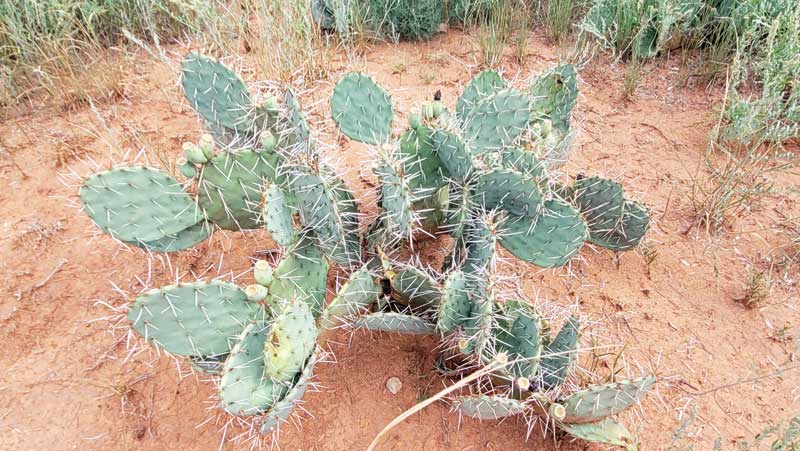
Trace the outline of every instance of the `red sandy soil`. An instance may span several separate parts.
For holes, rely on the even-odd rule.
[[[565,174],[605,174],[622,181],[628,194],[652,206],[654,219],[647,245],[658,254],[648,266],[641,252],[627,252],[616,261],[611,253],[586,247],[569,268],[543,271],[509,258],[504,270],[519,277],[522,290],[530,296],[578,308],[597,327],[605,343],[627,344],[623,361],[631,374],[654,372],[662,378],[657,393],[624,419],[646,450],[685,449],[708,450],[718,439],[722,449],[734,449],[736,440],[751,439],[764,428],[800,412],[800,375],[796,369],[797,295],[795,265],[782,264],[792,236],[777,226],[786,217],[797,216],[796,177],[782,176],[776,180],[780,191],[754,206],[751,214],[717,237],[687,229],[692,220],[692,178],[709,176],[699,167],[722,95],[721,90],[682,86],[684,70],[675,57],[646,64],[635,99],[622,101],[624,65],[599,57],[583,67],[575,124],[581,130]],[[222,422],[211,420],[213,385],[184,370],[182,379],[174,360],[146,349],[131,354],[125,322],[112,326],[125,312],[119,309],[142,289],[196,276],[234,275],[249,284],[250,259],[276,248],[263,232],[221,233],[193,250],[154,259],[97,234],[89,219],[77,210],[77,189],[60,183],[90,173],[85,161],[95,160],[100,166],[144,153],[152,165],[178,158],[182,141],[198,139],[202,127],[176,87],[177,70],[153,62],[137,66],[122,99],[73,112],[35,111],[12,117],[0,126],[0,143],[9,153],[0,157],[0,278],[0,362],[0,450],[214,449],[220,446]],[[432,369],[434,339],[357,333],[352,339],[343,333],[335,350],[338,363],[320,366],[317,372],[322,391],[306,395],[307,422],[284,427],[278,441],[282,449],[313,451],[362,450],[392,418],[444,386]],[[472,39],[452,31],[425,44],[378,45],[366,52],[366,64],[349,65],[343,57],[333,59],[331,80],[352,69],[364,70],[392,93],[397,110],[405,113],[441,88],[446,104],[453,106],[462,86],[478,71]],[[439,402],[393,429],[379,450],[440,450],[605,449],[534,432],[526,439],[526,425],[514,420],[499,423],[460,419]],[[332,82],[311,83],[302,99],[325,132],[347,181],[365,203],[373,199],[366,182],[368,150],[334,138],[326,110]],[[559,50],[533,36],[523,66],[507,58],[505,74],[520,86],[528,77],[559,62]],[[768,300],[755,310],[734,301],[743,296],[749,267],[767,271],[772,281]],[[389,394],[384,382],[395,375],[404,383],[398,395]],[[609,373],[614,355],[597,358],[598,372]],[[786,324],[794,327],[783,340],[777,330]],[[175,49],[175,63],[184,49]]]

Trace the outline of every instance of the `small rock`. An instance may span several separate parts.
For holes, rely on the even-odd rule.
[[[398,377],[390,377],[386,382],[386,387],[389,391],[391,394],[395,395],[399,392],[402,386],[402,383]]]

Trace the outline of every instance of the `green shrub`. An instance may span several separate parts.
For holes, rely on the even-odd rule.
[[[381,32],[395,40],[427,40],[436,32],[444,17],[444,3],[440,0],[367,0],[368,13],[373,24],[377,25]]]
[[[800,84],[800,10],[796,6],[794,11],[787,10],[767,24],[760,20],[753,21],[740,39],[740,48],[753,49],[751,54],[741,50],[734,61],[729,99],[724,114],[727,123],[722,132],[721,138],[747,143],[761,140],[778,141],[800,137],[800,92],[797,88]]]

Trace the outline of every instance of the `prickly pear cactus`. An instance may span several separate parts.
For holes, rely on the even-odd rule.
[[[332,118],[344,135],[376,148],[379,213],[362,242],[356,198],[325,158],[294,91],[290,87],[257,105],[241,78],[213,59],[191,54],[182,63],[182,83],[187,99],[210,129],[197,143],[186,143],[177,168],[184,182],[156,169],[141,167],[117,168],[88,177],[79,193],[85,210],[101,230],[126,243],[152,251],[174,252],[206,240],[216,228],[231,230],[265,229],[281,249],[278,262],[256,261],[251,275],[256,282],[243,288],[222,281],[181,283],[144,292],[129,306],[128,317],[135,331],[146,341],[218,379],[220,408],[266,435],[281,428],[309,389],[316,364],[325,358],[321,348],[339,329],[429,335],[440,338],[444,374],[483,371],[469,395],[458,395],[453,408],[460,414],[488,421],[511,416],[540,417],[578,438],[635,449],[628,431],[608,418],[639,403],[655,382],[653,376],[574,390],[580,327],[575,315],[551,338],[548,317],[520,294],[503,293],[508,277],[498,273],[505,249],[516,258],[544,268],[567,265],[587,241],[617,251],[632,249],[642,240],[649,226],[648,207],[625,197],[621,184],[598,177],[578,177],[571,187],[553,179],[554,155],[564,155],[573,132],[570,119],[577,97],[577,75],[573,66],[561,65],[537,78],[528,92],[515,89],[495,71],[482,71],[466,87],[451,113],[438,93],[409,116],[409,128],[393,137],[394,110],[390,96],[365,74],[346,74],[336,85],[331,100]],[[454,243],[440,274],[418,264],[416,240],[450,234]],[[331,263],[340,267],[343,282],[326,306]]]

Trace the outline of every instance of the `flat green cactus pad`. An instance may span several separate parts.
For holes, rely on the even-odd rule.
[[[276,174],[279,158],[277,154],[268,152],[256,152],[249,149],[237,152],[224,152],[211,159],[202,169],[197,188],[198,202],[208,219],[224,229],[235,230],[259,228],[263,225],[261,215],[262,194],[267,183],[277,179]]]
[[[533,218],[511,216],[501,225],[500,244],[518,258],[541,267],[551,267],[564,265],[579,252],[588,236],[587,228],[580,215],[575,208],[563,201],[552,199],[544,202],[544,207],[539,215]]]
[[[292,386],[282,399],[273,405],[266,413],[262,419],[259,430],[262,435],[266,435],[274,430],[278,430],[282,424],[287,422],[296,405],[302,402],[302,399],[307,391],[314,373],[313,372],[322,352],[320,348],[317,348],[305,364],[304,368],[294,382]]]
[[[378,298],[382,291],[380,286],[376,283],[366,264],[351,275],[347,282],[340,288],[336,297],[325,309],[320,320],[320,329],[333,329],[349,319],[353,318],[366,311]]]
[[[205,121],[230,129],[246,132],[253,129],[256,117],[255,109],[245,84],[238,75],[220,63],[210,58],[194,53],[189,53],[181,63],[182,77],[182,84],[186,98],[192,106]]]
[[[291,179],[291,187],[296,197],[302,223],[314,231],[319,245],[328,256],[339,265],[348,268],[361,264],[361,257],[360,238],[358,232],[358,214],[355,201],[340,179],[328,175],[324,176],[312,173],[306,168],[298,167]]]
[[[532,82],[530,92],[534,122],[548,119],[552,121],[553,127],[565,134],[569,129],[570,117],[578,96],[577,72],[571,64],[561,64],[542,74]]]
[[[508,416],[526,413],[528,408],[522,401],[498,396],[476,395],[470,396],[460,396],[456,398],[453,407],[456,412],[480,420],[496,420]]]
[[[496,253],[496,245],[498,240],[494,230],[494,225],[487,217],[473,217],[468,223],[465,229],[464,239],[466,254],[463,268],[465,273],[475,276],[476,275],[483,276],[487,270],[490,270],[495,259]]]
[[[577,354],[579,330],[580,325],[576,317],[570,317],[556,336],[545,348],[542,353],[540,369],[544,389],[553,389],[562,385]]]
[[[629,250],[637,246],[641,241],[649,228],[650,216],[650,212],[647,207],[635,201],[626,200],[623,204],[623,213],[621,219],[614,228],[606,232],[597,232],[590,235],[589,240],[591,243],[616,251],[622,251]]]
[[[437,282],[429,275],[423,271],[410,266],[399,269],[390,271],[387,274],[391,284],[394,299],[406,304],[416,313],[420,313],[437,308],[441,298],[441,290]]]
[[[569,423],[590,423],[603,420],[639,403],[645,394],[651,390],[656,380],[654,376],[648,376],[629,381],[624,381],[590,387],[570,395],[561,401],[566,411],[566,415],[562,422]]]
[[[516,378],[523,377],[533,380],[539,366],[539,359],[542,350],[541,319],[532,306],[520,301],[508,301],[502,304],[502,308],[504,319],[501,323],[504,327],[498,327],[495,333],[497,351],[505,351],[508,355],[509,360],[522,360],[511,364],[507,371]]]
[[[273,272],[273,278],[270,284],[268,301],[273,311],[280,311],[283,304],[295,299],[301,299],[308,304],[316,318],[320,315],[324,306],[326,289],[327,276],[329,265],[317,246],[314,246],[310,238],[302,238],[289,250],[287,255],[283,258]]]
[[[484,70],[475,76],[466,87],[458,99],[456,107],[456,114],[461,118],[465,118],[469,116],[475,105],[485,98],[507,87],[506,81],[495,70]]]
[[[540,213],[542,205],[542,192],[538,185],[528,177],[515,171],[504,169],[485,173],[479,177],[472,190],[473,194],[472,202],[487,211],[501,209],[515,216],[534,218]]]
[[[454,180],[462,183],[468,180],[472,174],[473,170],[472,156],[468,150],[464,141],[460,136],[450,131],[444,130],[435,130],[432,135],[433,148],[435,153],[439,158],[443,166]]]
[[[353,323],[353,327],[357,329],[362,328],[373,331],[392,332],[399,333],[425,335],[430,335],[435,333],[435,326],[422,318],[415,316],[392,312],[380,312],[370,314],[357,318]]]
[[[638,447],[633,437],[624,425],[610,419],[592,423],[572,424],[558,423],[558,427],[574,437],[586,441],[623,447],[628,451],[637,451]]]
[[[538,159],[534,153],[520,148],[511,147],[503,149],[501,157],[502,166],[507,169],[510,169],[534,179],[542,179],[546,176],[544,172],[545,168],[544,164]]]
[[[464,322],[463,329],[464,341],[459,343],[460,351],[465,354],[469,354],[473,353],[479,356],[484,356],[493,338],[492,330],[494,326],[495,317],[493,309],[494,305],[494,301],[488,294],[488,288],[485,280],[469,275],[467,292],[469,297],[472,308],[469,318]]]
[[[472,302],[467,292],[468,278],[462,271],[457,270],[450,273],[445,282],[442,294],[442,299],[438,308],[436,328],[442,333],[448,333],[453,331],[464,323],[468,318],[472,309]]]
[[[613,231],[621,220],[623,213],[624,195],[622,187],[619,183],[600,177],[594,176],[578,178],[573,185],[574,201],[588,225],[590,236],[602,236]]]
[[[464,139],[473,153],[481,155],[491,151],[497,151],[515,143],[527,128],[531,117],[531,107],[528,95],[512,88],[507,88],[484,98],[475,104],[467,116],[463,117],[463,125]]]
[[[188,356],[215,356],[229,352],[232,341],[241,331],[245,324],[253,319],[265,315],[260,304],[247,301],[245,293],[235,285],[218,281],[173,285],[151,290],[136,298],[129,308],[128,317],[134,329],[148,341],[175,355]]]
[[[289,385],[266,378],[264,374],[264,347],[270,327],[270,323],[266,321],[256,321],[244,327],[223,368],[222,377],[219,384],[219,394],[222,408],[227,412],[239,416],[250,416],[262,414],[283,398],[289,390]]]
[[[409,178],[400,170],[396,170],[391,164],[383,164],[374,170],[380,181],[381,194],[380,201],[388,230],[405,240],[410,238],[416,225],[416,220],[413,209],[414,195],[409,183]]]
[[[449,176],[433,147],[433,130],[424,126],[420,126],[415,129],[408,129],[400,136],[399,157],[403,165],[404,173],[407,177],[409,186],[413,190],[418,191],[427,190],[429,195],[437,188],[443,185],[445,177]]]
[[[264,203],[262,213],[263,221],[268,232],[275,242],[284,247],[293,244],[297,239],[297,234],[294,228],[293,212],[289,204],[288,196],[281,188],[276,185],[272,185],[264,192]]]
[[[295,299],[283,304],[280,309],[274,317],[264,345],[264,358],[265,362],[264,373],[266,378],[288,382],[294,379],[301,370],[314,349],[318,332],[314,317],[308,304],[301,299]]]
[[[167,174],[155,169],[144,167],[124,167],[101,172],[93,175],[86,180],[80,190],[80,194],[84,210],[101,230],[120,240],[128,242],[143,243],[160,240],[165,237],[177,234],[195,225],[202,218],[189,194],[185,192],[179,182]]]
[[[385,91],[366,75],[358,73],[351,73],[346,75],[336,84],[331,99],[332,116],[342,133],[354,140],[369,144],[379,144],[387,142],[391,134],[391,127],[393,116],[391,99]]]

